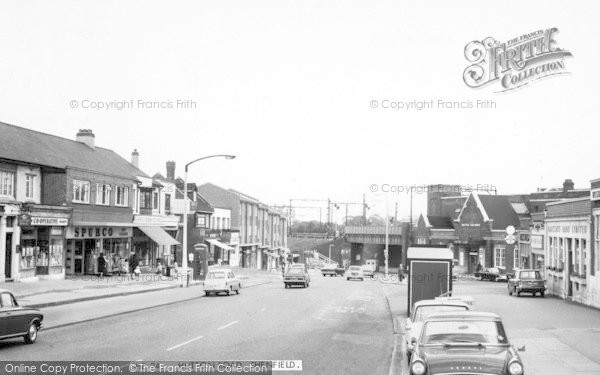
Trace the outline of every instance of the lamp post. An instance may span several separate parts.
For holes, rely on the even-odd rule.
[[[211,158],[222,157],[228,159],[234,159],[236,155],[230,155],[219,154],[215,155],[211,155],[199,158],[194,160],[190,162],[185,165],[184,182],[184,210],[183,233],[183,238],[182,253],[183,257],[182,262],[182,269],[185,279],[185,284],[186,288],[189,284],[188,271],[188,251],[187,247],[188,245],[187,241],[189,205],[188,200],[188,169],[190,165],[199,161]]]

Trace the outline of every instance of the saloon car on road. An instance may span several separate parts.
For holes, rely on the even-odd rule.
[[[241,287],[241,282],[230,269],[218,269],[209,271],[204,282],[204,290],[206,297],[213,293],[215,294],[224,293],[228,296],[234,292],[239,295]]]
[[[344,276],[345,276],[347,280],[356,279],[363,281],[364,279],[364,274],[361,266],[350,266],[346,271]]]
[[[22,337],[27,344],[31,344],[35,342],[38,336],[38,332],[42,327],[43,316],[38,309],[23,307],[19,306],[16,299],[10,291],[0,289],[0,339],[6,339]]]
[[[413,339],[414,351],[409,365],[410,375],[463,374],[512,375],[522,375],[525,370],[517,351],[525,351],[524,346],[516,350],[509,342],[500,317],[492,313],[465,311],[457,312],[435,313],[427,316],[423,324],[420,337]]]
[[[546,289],[546,283],[541,274],[538,270],[528,269],[515,270],[515,276],[508,281],[508,294],[511,295],[515,294],[515,295],[519,296],[523,293],[531,293],[534,297],[538,292],[542,298],[544,297]]]
[[[305,268],[299,267],[293,267],[288,269],[284,275],[283,280],[285,288],[289,288],[295,285],[302,286],[306,288],[309,287],[310,281],[310,277],[308,273]]]

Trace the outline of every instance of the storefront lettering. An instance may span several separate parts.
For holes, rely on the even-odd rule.
[[[109,227],[87,227],[89,228],[83,227],[74,227],[74,238],[85,237],[112,237],[113,233],[113,228]]]

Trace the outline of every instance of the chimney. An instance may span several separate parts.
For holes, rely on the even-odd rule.
[[[563,183],[563,192],[567,192],[567,191],[575,189],[574,188],[574,184],[572,180],[570,179],[565,179],[565,181]]]
[[[167,179],[172,180],[176,179],[174,178],[175,174],[176,164],[174,161],[167,161],[166,163],[166,167]]]
[[[131,155],[131,164],[132,164],[137,168],[139,168],[139,154],[137,150],[138,149],[134,149],[134,150]]]
[[[76,135],[76,141],[85,144],[92,149],[96,148],[95,147],[95,135],[94,135],[92,130],[90,129],[80,129],[78,133]]]

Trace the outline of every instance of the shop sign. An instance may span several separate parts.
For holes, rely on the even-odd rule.
[[[241,244],[240,243],[240,239],[239,232],[230,232],[230,236],[229,245],[233,245],[233,246]]]
[[[31,225],[34,226],[68,226],[68,219],[66,218],[43,217],[42,217],[31,217]]]
[[[32,224],[32,218],[30,215],[26,214],[22,214],[18,216],[18,225],[21,226],[31,226]]]
[[[78,226],[76,227],[69,227],[67,233],[66,237],[70,239],[85,238],[111,238],[132,237],[133,231],[131,227],[93,227]]]
[[[179,221],[179,218],[175,216],[161,216],[139,215],[135,215],[133,223],[137,225],[160,226],[174,226],[176,227]]]
[[[534,248],[539,249],[543,249],[543,236],[541,235],[532,235],[530,238],[531,243],[531,247]]]

